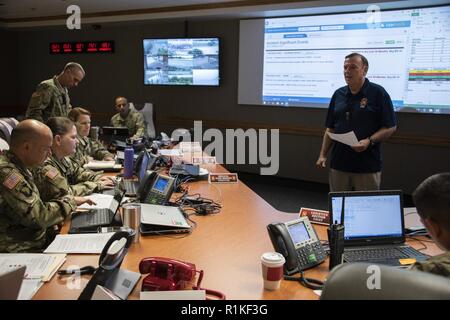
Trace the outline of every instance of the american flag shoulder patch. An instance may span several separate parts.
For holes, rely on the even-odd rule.
[[[51,168],[46,172],[46,176],[50,179],[52,180],[57,176],[58,172],[55,168]]]
[[[21,175],[16,172],[13,171],[4,181],[3,184],[5,187],[11,190],[16,187],[16,186],[22,179]]]

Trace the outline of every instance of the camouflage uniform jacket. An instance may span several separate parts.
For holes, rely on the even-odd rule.
[[[63,221],[65,217],[76,209],[76,204],[73,197],[64,197],[44,202],[41,200],[39,191],[33,180],[31,173],[21,162],[18,158],[8,151],[4,155],[0,155],[0,178],[1,182],[0,189],[0,252],[41,252],[47,242],[48,228]]]
[[[128,127],[131,138],[140,138],[145,136],[146,128],[145,122],[142,114],[138,112],[130,110],[128,114],[125,119],[121,117],[120,113],[116,114],[111,118],[111,122],[112,126],[117,127]]]
[[[72,160],[68,157],[58,160],[53,153],[53,155],[45,160],[43,167],[33,170],[33,175],[41,194],[42,200],[62,197],[67,195],[80,196],[87,195],[95,191],[102,190],[102,185],[98,181],[102,172],[95,172],[85,169]]]
[[[417,262],[412,266],[411,270],[418,270],[448,277],[450,277],[450,251],[443,254],[436,256],[430,258],[425,261]]]
[[[79,142],[77,145],[75,154],[70,157],[74,162],[81,166],[89,162],[89,156],[96,160],[103,160],[107,156],[113,158],[114,156],[110,153],[106,149],[101,142],[92,139],[88,137],[82,137],[78,135],[77,138]]]
[[[32,94],[26,114],[27,118],[35,119],[44,123],[49,119],[47,118],[58,116],[67,117],[72,107],[71,106],[67,88],[62,87],[55,75],[53,79],[49,79],[42,82],[37,86],[36,91]]]

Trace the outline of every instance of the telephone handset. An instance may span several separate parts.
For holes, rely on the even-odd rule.
[[[124,258],[128,251],[128,249],[131,245],[135,234],[134,232],[121,231],[113,234],[104,247],[99,259],[99,267],[95,270],[94,274],[80,295],[78,300],[87,300],[91,299],[97,285],[105,286],[109,279],[114,276],[120,267]]]
[[[194,281],[196,273],[199,273],[199,277],[196,285],[191,287],[195,290],[205,290],[207,294],[212,295],[219,299],[224,300],[226,296],[220,292],[202,288],[200,286],[203,276],[203,270],[198,271],[194,264],[173,259],[161,257],[149,257],[142,260],[139,265],[139,270],[141,274],[149,274],[142,280],[142,291],[157,291],[180,290],[185,290]]]
[[[171,177],[162,175],[152,171],[148,171],[145,175],[142,183],[140,183],[138,193],[140,197],[140,202],[144,203],[161,205],[165,205],[169,200],[173,192],[174,183],[175,179]]]
[[[326,254],[315,231],[315,230],[307,217],[301,217],[301,218],[285,223],[273,223],[268,225],[267,227],[270,238],[275,250],[283,255],[286,260],[284,267],[284,271],[285,275],[291,275],[298,272],[313,267],[325,261]]]

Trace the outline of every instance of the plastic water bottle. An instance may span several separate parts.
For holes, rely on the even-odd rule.
[[[133,177],[133,173],[134,151],[132,147],[126,147],[124,153],[124,178],[126,179],[130,179]]]

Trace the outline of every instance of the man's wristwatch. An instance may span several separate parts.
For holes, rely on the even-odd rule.
[[[370,137],[368,137],[368,139],[370,143],[371,146],[374,146],[375,145],[375,141]]]

